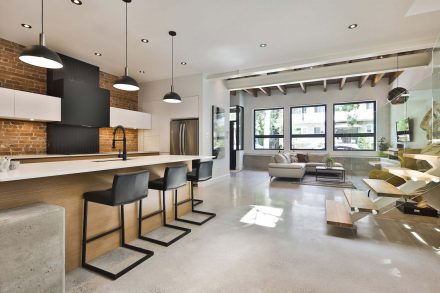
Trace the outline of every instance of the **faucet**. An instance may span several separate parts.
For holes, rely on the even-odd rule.
[[[119,149],[119,151],[118,158],[122,158],[123,160],[127,160],[127,156],[126,141],[126,132],[124,127],[120,125],[119,125],[114,128],[113,133],[112,148],[115,149],[116,147],[116,141],[122,141],[123,143],[123,148],[122,155]],[[121,129],[123,132],[123,139],[117,140],[116,139],[116,134],[119,129]]]

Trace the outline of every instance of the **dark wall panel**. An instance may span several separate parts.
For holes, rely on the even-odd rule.
[[[76,126],[64,125],[52,123],[48,123],[47,128],[47,154],[88,154],[99,153],[99,129],[97,128]]]

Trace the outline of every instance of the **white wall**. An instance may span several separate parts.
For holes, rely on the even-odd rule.
[[[265,96],[261,91],[256,99],[246,94],[244,98],[245,112],[244,116],[245,120],[244,124],[245,128],[244,139],[245,153],[262,154],[272,154],[278,152],[273,150],[253,150],[253,114],[254,109],[258,109],[276,107],[284,107],[284,126],[285,150],[290,150],[290,107],[295,106],[321,104],[327,104],[327,150],[320,153],[332,153],[335,155],[363,155],[368,156],[377,154],[377,152],[365,151],[353,152],[341,151],[333,152],[333,103],[349,102],[356,101],[376,101],[377,117],[377,136],[385,136],[389,141],[390,135],[389,126],[389,105],[387,105],[387,94],[389,90],[389,86],[387,80],[383,80],[375,87],[371,87],[369,83],[365,84],[360,90],[357,82],[351,82],[346,84],[344,90],[339,90],[338,84],[329,84],[325,93],[322,86],[318,86],[308,87],[305,95],[300,89],[288,89],[287,95],[284,95],[278,91],[273,91],[271,96]]]
[[[139,131],[139,137],[138,142],[139,146],[139,150],[146,151],[158,151],[162,153],[169,153],[170,149],[170,120],[180,118],[195,118],[199,117],[199,109],[200,99],[202,95],[202,75],[192,75],[183,77],[175,78],[174,85],[175,90],[182,98],[183,102],[179,104],[164,103],[162,99],[165,94],[170,91],[171,80],[169,79],[149,82],[141,84],[141,88],[139,94],[139,110],[152,114],[152,130],[147,130]],[[199,142],[199,150],[201,145]]]
[[[225,109],[225,115],[226,119],[225,123],[226,127],[225,140],[225,156],[221,159],[214,160],[213,177],[219,177],[229,175],[229,163],[230,159],[229,144],[229,116],[230,96],[229,92],[226,88],[223,80],[209,80],[205,78],[203,81],[203,96],[201,116],[202,140],[202,154],[207,155],[212,154],[212,105]]]
[[[206,80],[202,74],[194,75],[175,78],[174,83],[175,90],[182,98],[182,103],[176,104],[163,103],[162,99],[164,94],[170,91],[171,80],[169,79],[149,82],[141,84],[141,89],[139,93],[139,110],[152,114],[152,130],[139,130],[139,151],[158,151],[161,153],[169,153],[170,149],[170,120],[181,118],[199,118],[199,151],[200,155],[212,155],[212,105],[221,107],[225,109],[227,118],[226,125],[229,125],[229,94],[224,85],[223,81]],[[225,158],[214,161],[213,177],[218,177],[229,174],[229,134],[226,133],[226,143]]]

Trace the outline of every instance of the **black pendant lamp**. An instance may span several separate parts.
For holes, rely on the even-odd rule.
[[[125,72],[124,76],[117,80],[113,85],[115,88],[126,91],[137,91],[139,90],[139,86],[136,80],[129,76],[128,73],[128,53],[127,46],[128,42],[127,38],[128,34],[127,30],[128,24],[128,18],[127,13],[128,7],[128,3],[131,3],[131,0],[121,0],[126,3],[126,18],[125,45]]]
[[[163,101],[169,103],[181,103],[182,101],[181,97],[175,92],[174,93],[173,76],[174,75],[173,68],[173,61],[174,63],[173,56],[173,37],[176,36],[176,32],[174,31],[169,31],[169,35],[171,36],[172,42],[172,70],[171,87],[171,91],[164,95],[166,96],[163,97]]]
[[[389,91],[387,99],[392,103],[390,104],[402,104],[406,102],[408,100],[409,94],[408,90],[402,87],[399,87],[399,78],[397,75],[396,83],[396,87]],[[398,52],[396,56],[397,59],[396,64],[397,62],[396,75],[399,71],[399,56]]]
[[[41,32],[39,36],[39,45],[34,45],[26,47],[22,52],[19,57],[20,61],[36,66],[46,68],[55,69],[59,69],[63,67],[62,61],[61,60],[57,53],[47,48],[46,46],[44,30],[44,1],[42,0],[41,3]]]

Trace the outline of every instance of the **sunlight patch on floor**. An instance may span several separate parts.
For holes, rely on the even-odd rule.
[[[283,208],[277,208],[264,206],[260,206],[254,205],[256,206],[250,206],[253,208],[249,212],[240,219],[240,222],[248,224],[252,224],[260,226],[274,228],[279,220],[283,212]]]

